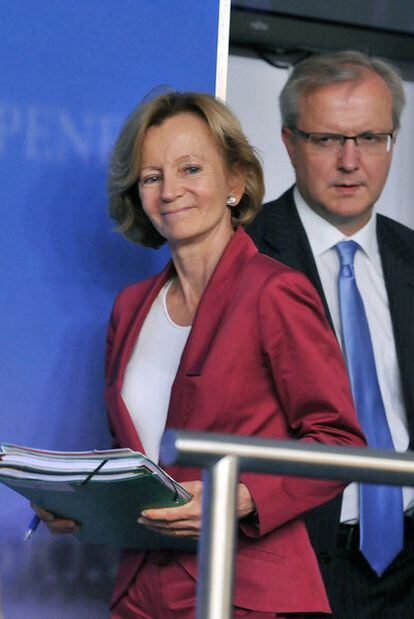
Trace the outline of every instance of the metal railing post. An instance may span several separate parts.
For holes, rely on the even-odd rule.
[[[227,455],[203,471],[203,505],[202,528],[198,561],[199,576],[197,588],[197,619],[230,619],[232,611],[234,571],[234,561],[237,519],[236,514],[236,498],[239,470],[238,459]]]
[[[401,453],[357,447],[334,446],[296,441],[274,440],[221,434],[189,432],[169,429],[165,432],[161,447],[161,459],[166,464],[170,464],[205,467],[206,471],[204,475],[202,531],[200,540],[197,619],[227,619],[231,618],[233,584],[236,520],[236,493],[239,469],[273,474],[376,483],[414,486],[414,455],[412,451]]]

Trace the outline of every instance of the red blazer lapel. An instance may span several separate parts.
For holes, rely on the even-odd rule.
[[[206,287],[197,310],[189,337],[182,356],[179,369],[172,388],[169,411],[167,421],[167,427],[184,428],[192,409],[193,396],[197,385],[197,377],[202,376],[203,366],[211,348],[214,338],[227,311],[239,284],[239,276],[243,271],[244,265],[258,252],[253,243],[242,228],[238,228],[224,252]]]
[[[111,367],[109,368],[107,382],[108,384],[117,383],[121,388],[126,367],[131,355],[139,333],[153,303],[163,286],[167,282],[171,275],[172,271],[172,264],[169,262],[160,274],[125,290],[123,294],[122,305],[120,309],[120,320],[116,327],[116,340],[114,349],[111,356],[112,360]]]
[[[202,371],[203,364],[209,352],[214,335],[220,327],[220,323],[238,287],[239,274],[243,271],[245,265],[258,251],[242,228],[238,228],[225,250],[205,289],[195,316],[191,332],[182,356],[179,371],[189,375],[199,375]]]
[[[127,364],[130,358],[138,336],[144,321],[157,295],[172,273],[172,266],[171,261],[160,274],[144,282],[140,283],[125,290],[122,296],[122,308],[115,307],[114,313],[119,312],[119,321],[115,328],[114,340],[111,344],[112,351],[110,357],[110,364],[107,374],[107,386],[105,392],[105,398],[108,405],[109,416],[111,427],[116,429],[116,435],[120,446],[126,446],[143,453],[144,449],[138,434],[121,396],[122,385]]]

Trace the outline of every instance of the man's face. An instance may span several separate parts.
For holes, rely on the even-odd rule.
[[[353,140],[347,140],[342,147],[332,152],[318,149],[301,137],[284,128],[282,136],[296,174],[297,186],[303,198],[318,214],[349,236],[361,228],[370,218],[373,206],[379,197],[386,181],[392,158],[393,143],[388,151],[373,154],[360,151]],[[353,136],[364,133],[388,133],[393,130],[392,113],[392,98],[387,86],[379,76],[367,71],[361,80],[322,87],[302,96],[300,101],[297,128],[305,132],[329,133]]]

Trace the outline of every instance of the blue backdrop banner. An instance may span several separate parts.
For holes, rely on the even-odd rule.
[[[120,288],[159,270],[168,258],[167,250],[152,251],[133,246],[116,234],[107,213],[105,189],[108,154],[123,119],[145,94],[161,84],[177,89],[215,92],[219,0],[70,0],[4,0],[0,4],[0,19],[2,34],[0,112],[1,203],[0,260],[2,265],[0,375],[1,428],[0,440],[54,449],[82,449],[108,446],[109,439],[103,402],[103,357],[106,325],[114,295]],[[108,616],[107,606],[118,556],[108,547],[86,547],[71,538],[52,538],[41,527],[25,545],[22,539],[31,511],[26,502],[4,487],[0,488],[0,562],[4,619],[94,619]]]

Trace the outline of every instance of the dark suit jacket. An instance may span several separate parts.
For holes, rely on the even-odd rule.
[[[414,231],[387,217],[378,214],[377,221],[377,234],[389,303],[401,377],[411,443],[414,438]],[[266,204],[247,230],[260,251],[305,274],[315,286],[323,302],[329,319],[329,312],[316,265],[306,233],[295,206],[292,187],[276,200]],[[329,562],[335,542],[340,513],[340,496],[337,499],[308,514],[306,519],[312,542],[319,556],[322,567]],[[329,586],[329,570],[326,566],[323,571]]]
[[[201,299],[172,389],[167,423],[167,427],[277,438],[294,438],[305,441],[347,445],[364,443],[354,411],[342,355],[326,320],[320,300],[309,282],[302,275],[260,254],[242,229],[238,229],[226,249]],[[246,522],[241,525],[236,563],[235,603],[242,607],[270,612],[312,612],[329,609],[316,561],[300,513],[329,499],[342,489],[343,485],[333,482],[243,473],[241,479],[249,489],[256,505],[259,526]],[[121,396],[123,376],[138,334],[154,300],[171,273],[169,266],[159,275],[124,290],[116,300],[108,333],[107,378],[106,396],[111,425],[119,445],[143,451],[142,446]],[[129,551],[124,554],[114,595],[114,602],[122,596],[139,569],[144,553]],[[168,472],[179,481],[200,479],[200,471],[186,468],[169,467]],[[196,556],[189,553],[178,553],[177,558],[189,574],[196,577]],[[328,375],[328,381],[320,381],[321,375]]]

